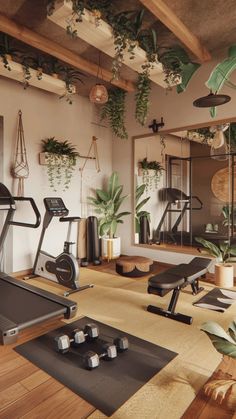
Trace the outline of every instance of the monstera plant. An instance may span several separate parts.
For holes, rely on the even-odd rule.
[[[201,326],[201,330],[207,334],[216,350],[221,354],[226,357],[227,356],[233,359],[236,359],[236,321],[232,321],[229,326],[227,333],[225,331],[218,323],[211,321],[205,323]],[[206,384],[204,388],[206,394],[221,404],[226,402],[228,408],[235,410],[236,406],[236,379],[225,377],[227,379],[211,380]]]

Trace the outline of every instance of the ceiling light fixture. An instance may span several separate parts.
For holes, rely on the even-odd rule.
[[[197,107],[213,107],[222,105],[230,101],[231,99],[231,97],[227,95],[214,93],[210,92],[207,96],[201,97],[197,99],[193,102],[193,105]]]
[[[89,95],[90,102],[97,104],[105,104],[108,100],[108,93],[107,88],[103,84],[96,82],[96,83],[92,88]],[[102,71],[100,65],[100,53],[99,51],[99,56],[97,74],[96,78],[98,82],[99,75],[99,71],[101,71],[101,75],[100,78],[103,79],[102,75]]]

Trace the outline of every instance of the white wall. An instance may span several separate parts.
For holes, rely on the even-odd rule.
[[[195,98],[207,95],[209,92],[205,85],[211,71],[217,62],[211,62],[202,66],[193,77],[186,91],[178,95],[174,89],[170,92],[166,93],[162,88],[152,84],[151,99],[151,105],[147,123],[145,127],[141,127],[134,119],[134,94],[127,95],[127,106],[126,123],[128,131],[129,137],[128,141],[115,139],[113,143],[113,169],[118,171],[120,175],[120,180],[124,185],[124,192],[129,194],[129,198],[126,201],[124,210],[130,210],[133,205],[132,201],[133,193],[133,154],[132,137],[150,133],[148,126],[154,118],[159,121],[162,116],[166,125],[163,129],[172,129],[177,132],[176,128],[206,122],[211,120],[208,108],[195,108],[192,104]],[[153,259],[168,263],[176,263],[187,262],[191,260],[192,256],[174,252],[168,252],[160,250],[146,249],[146,248],[134,246],[132,238],[133,234],[133,217],[129,215],[119,230],[122,240],[122,252],[126,254],[139,255],[147,256]],[[232,97],[232,101],[218,108],[217,115],[217,119],[236,117],[235,105],[236,101],[236,90],[224,87],[221,92],[228,94]]]
[[[25,196],[32,196],[35,200],[42,216],[44,212],[43,201],[44,196],[61,196],[69,210],[71,215],[81,215],[80,194],[80,173],[79,168],[84,163],[84,159],[79,159],[69,190],[65,192],[61,190],[54,192],[50,189],[45,168],[39,164],[39,153],[41,149],[41,139],[53,136],[60,140],[67,140],[75,145],[80,154],[87,155],[93,134],[97,139],[101,173],[96,173],[94,161],[89,161],[83,173],[83,190],[84,202],[86,196],[91,193],[91,188],[100,187],[105,178],[111,174],[112,168],[112,145],[110,129],[93,124],[97,121],[95,108],[87,98],[76,95],[74,102],[70,105],[57,96],[35,88],[29,87],[26,91],[19,83],[1,78],[0,83],[1,98],[0,105],[0,113],[4,118],[4,182],[12,193],[16,194],[16,183],[10,175],[10,166],[13,160],[16,141],[17,129],[18,111],[22,109],[24,132],[30,172],[30,176],[25,182]],[[13,271],[18,271],[32,267],[41,228],[35,230],[18,227],[14,227],[13,234]],[[62,249],[66,233],[66,226],[56,220],[49,228],[45,241],[44,249],[57,255]],[[18,205],[18,210],[15,216],[16,221],[24,217],[25,221],[34,221],[29,219],[31,212],[25,208],[21,210]],[[84,204],[82,212],[87,212]],[[8,252],[7,258],[12,257]]]

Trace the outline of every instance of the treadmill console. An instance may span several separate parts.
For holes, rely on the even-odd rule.
[[[69,214],[69,210],[66,208],[64,203],[62,199],[60,198],[54,197],[52,198],[44,198],[44,203],[46,210],[47,214],[48,214],[55,217],[64,217],[68,215]]]

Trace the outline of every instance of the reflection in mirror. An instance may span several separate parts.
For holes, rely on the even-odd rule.
[[[149,137],[134,139],[135,215],[135,244],[156,245],[160,247],[185,246],[199,247],[198,236],[216,244],[224,240],[236,241],[236,205],[234,209],[236,198],[236,183],[234,179],[235,170],[234,166],[236,151],[236,123],[211,126],[204,128],[187,130],[179,132],[157,134]]]

